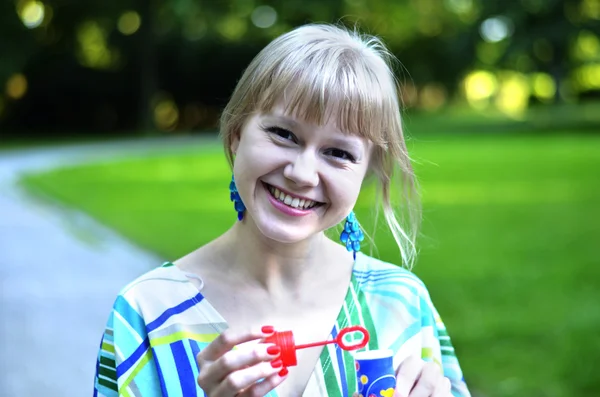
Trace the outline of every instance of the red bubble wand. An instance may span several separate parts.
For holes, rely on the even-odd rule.
[[[361,326],[351,326],[341,330],[335,339],[311,343],[296,345],[292,331],[288,331],[276,332],[265,339],[265,343],[271,343],[276,345],[280,348],[281,352],[280,358],[284,367],[294,366],[297,365],[297,358],[296,351],[302,349],[314,347],[323,346],[330,344],[336,344],[342,349],[348,351],[357,350],[366,346],[369,341],[370,337],[368,330]],[[347,343],[344,338],[349,334],[354,332],[362,334],[362,338],[357,343]]]

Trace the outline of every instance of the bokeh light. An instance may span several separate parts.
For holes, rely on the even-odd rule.
[[[403,106],[407,108],[410,108],[416,105],[418,101],[418,95],[419,93],[416,86],[415,86],[414,82],[407,82],[402,86],[401,93],[401,98]]]
[[[598,37],[593,33],[589,31],[582,31],[577,37],[573,50],[573,55],[577,60],[585,62],[586,61],[600,60],[600,41]]]
[[[557,88],[555,82],[552,77],[548,74],[544,73],[537,73],[532,75],[531,80],[531,87],[534,96],[540,100],[548,102],[552,100],[555,96]]]
[[[22,5],[19,11],[19,15],[23,24],[28,28],[32,29],[36,28],[40,26],[44,20],[45,12],[45,8],[43,3],[39,1],[28,1]]]
[[[268,28],[274,25],[277,20],[277,13],[275,9],[267,5],[263,5],[256,8],[252,13],[251,18],[252,22],[256,27],[261,28]]]
[[[79,46],[77,54],[79,62],[84,66],[99,69],[104,69],[108,68],[112,65],[114,60],[113,55],[107,45],[107,31],[98,23],[94,21],[87,21],[79,26],[77,30],[77,38]]]
[[[217,29],[221,35],[225,38],[229,40],[234,41],[240,40],[247,30],[247,23],[245,19],[243,19],[236,15],[230,15],[220,20],[217,25]]]
[[[487,19],[483,21],[480,27],[480,33],[482,38],[486,41],[491,43],[495,43],[503,40],[511,36],[513,32],[514,28],[511,20],[505,17],[501,16],[495,16]]]
[[[596,90],[600,90],[600,63],[590,63],[592,64],[587,64],[580,67],[575,70],[574,74],[577,87],[580,91]]]
[[[118,30],[125,35],[131,35],[135,33],[140,28],[141,24],[141,18],[139,14],[135,11],[127,11],[122,14],[119,18],[117,25]]]
[[[440,84],[434,83],[430,83],[425,85],[421,90],[420,97],[420,104],[422,108],[426,110],[433,111],[438,109],[445,105],[448,95],[446,89]]]
[[[600,20],[600,0],[583,0],[581,3],[581,15],[589,19]]]
[[[153,111],[155,125],[159,129],[165,131],[170,131],[175,129],[179,121],[179,110],[175,102],[170,96],[163,94],[158,94],[153,102],[155,103]]]
[[[524,116],[528,106],[531,90],[528,78],[522,73],[511,71],[508,71],[499,73],[499,89],[495,99],[495,104],[497,108],[508,116],[514,118],[520,118]]]
[[[8,97],[17,100],[22,98],[26,94],[28,86],[27,78],[22,74],[19,73],[11,75],[7,81],[5,92]]]
[[[445,2],[446,8],[455,13],[460,14],[465,14],[471,11],[473,7],[473,0],[445,0]]]
[[[498,88],[498,82],[496,77],[493,73],[486,71],[474,71],[467,76],[464,81],[464,89],[466,98],[470,105],[479,109],[484,108],[489,104],[489,100],[496,92]]]

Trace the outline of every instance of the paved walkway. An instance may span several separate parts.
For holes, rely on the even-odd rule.
[[[76,397],[91,396],[95,361],[103,328],[116,295],[123,286],[142,273],[161,263],[163,259],[141,250],[109,230],[102,227],[83,214],[44,202],[27,195],[16,185],[19,175],[23,172],[120,156],[140,152],[188,149],[203,142],[197,138],[180,138],[69,146],[65,147],[0,152],[0,396],[21,397]]]

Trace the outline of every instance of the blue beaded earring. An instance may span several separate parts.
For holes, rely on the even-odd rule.
[[[230,194],[230,200],[234,203],[234,207],[237,212],[238,221],[242,221],[246,207],[242,201],[237,189],[233,174],[232,179],[229,186]]]
[[[364,240],[364,234],[360,227],[355,215],[353,211],[347,216],[345,223],[344,228],[340,236],[340,240],[346,247],[347,251],[353,252],[353,257],[356,261],[356,254],[360,249],[360,242]]]

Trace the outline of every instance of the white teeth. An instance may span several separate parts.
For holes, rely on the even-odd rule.
[[[269,186],[269,190],[273,196],[279,200],[279,201],[283,202],[287,205],[295,208],[304,209],[308,209],[314,207],[316,204],[316,202],[309,200],[296,198],[286,194],[275,187]]]

